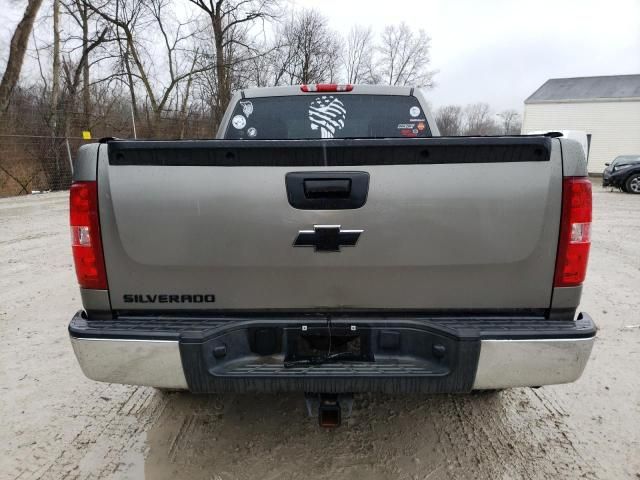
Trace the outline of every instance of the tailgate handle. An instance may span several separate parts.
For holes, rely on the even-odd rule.
[[[304,179],[304,190],[306,198],[349,198],[351,191],[351,179]]]
[[[361,208],[366,202],[369,188],[369,173],[358,171],[307,171],[303,172],[290,172],[285,175],[285,183],[288,202],[293,208],[305,210],[333,210]]]

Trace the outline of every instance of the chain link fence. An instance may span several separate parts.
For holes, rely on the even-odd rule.
[[[72,158],[83,141],[81,137],[67,137],[24,135],[0,135],[0,197],[20,195],[46,191],[68,189],[71,182],[72,170]]]
[[[216,129],[211,115],[196,111],[180,112],[173,110],[163,111],[161,115],[151,115],[142,107],[135,113],[128,102],[116,102],[98,107],[90,115],[63,107],[53,116],[47,106],[30,97],[19,97],[0,119],[0,197],[30,194],[36,192],[42,192],[69,189],[72,177],[72,161],[81,145],[94,142],[103,137],[171,139],[191,139],[214,138]],[[91,139],[83,139],[83,132],[90,133]],[[52,124],[59,126],[53,129]]]

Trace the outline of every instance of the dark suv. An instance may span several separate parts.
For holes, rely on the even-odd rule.
[[[606,167],[603,173],[603,187],[611,186],[616,187],[628,193],[640,194],[640,155],[624,155],[616,157],[611,163],[605,163]]]

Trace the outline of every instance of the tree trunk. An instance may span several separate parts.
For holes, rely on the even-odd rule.
[[[132,120],[132,129],[134,133],[134,137],[137,137],[135,123],[139,117],[138,113],[137,104],[134,81],[129,60],[129,49],[127,44],[127,48],[123,56],[122,50],[121,52],[121,56],[124,60],[124,64],[127,77],[127,81],[129,89],[131,102]]]
[[[83,125],[85,129],[89,129],[91,124],[91,109],[90,86],[90,70],[88,52],[89,39],[88,38],[89,33],[88,18],[89,13],[86,5],[82,4],[79,10],[80,12],[82,23],[83,55],[84,60],[83,67]]]
[[[180,111],[180,123],[181,121],[180,130],[180,139],[183,139],[185,134],[187,120],[187,116],[188,102],[190,90],[192,82],[192,78],[190,75],[188,78],[183,100],[182,105]]]
[[[58,138],[59,130],[58,126],[59,120],[60,77],[60,29],[59,25],[60,13],[60,0],[53,0],[53,48],[52,71],[52,85],[50,111],[51,143],[52,155],[55,161],[55,170],[53,173],[53,183],[49,186],[54,190],[58,190],[60,186],[61,175]]]
[[[216,72],[218,84],[218,91],[215,116],[215,123],[214,127],[217,127],[230,101],[230,96],[229,73],[226,69],[223,42],[224,44],[223,25],[220,11],[217,8],[212,19],[212,24],[214,31],[214,36],[216,52]]]
[[[50,107],[52,136],[57,136],[58,111],[58,107],[60,92],[60,30],[59,26],[60,10],[60,0],[53,0],[53,48],[52,71],[52,81],[51,102]]]
[[[4,112],[8,105],[10,96],[18,81],[26,50],[30,34],[38,11],[43,0],[29,0],[22,19],[18,24],[15,30],[10,43],[9,55],[5,71],[0,84],[0,112]]]

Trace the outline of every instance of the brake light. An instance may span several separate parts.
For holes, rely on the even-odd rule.
[[[80,287],[90,289],[107,289],[107,281],[101,239],[98,212],[97,186],[95,181],[73,182],[70,191],[70,211],[71,241],[76,273]]]
[[[353,84],[305,84],[300,87],[301,91],[306,92],[349,92],[353,90]]]
[[[583,283],[586,273],[591,240],[592,204],[592,191],[591,182],[585,177],[566,177],[563,181],[562,208],[559,243],[556,264],[554,286],[559,287],[577,286]]]

